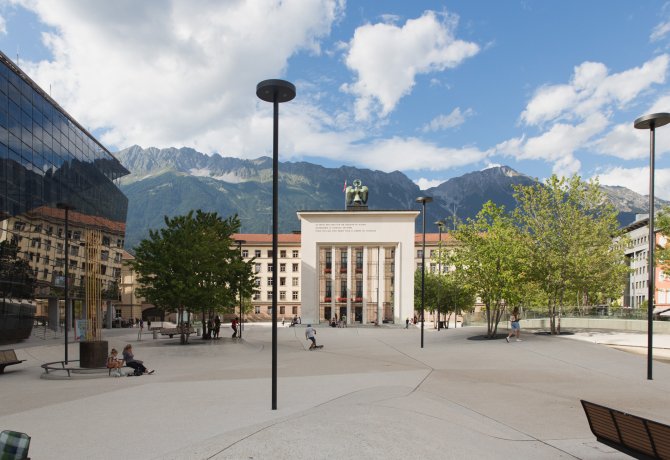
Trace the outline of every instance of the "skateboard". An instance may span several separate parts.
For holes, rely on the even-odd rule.
[[[312,348],[308,348],[308,350],[313,351],[311,350],[317,349],[321,349],[325,346],[321,345],[318,345]]]

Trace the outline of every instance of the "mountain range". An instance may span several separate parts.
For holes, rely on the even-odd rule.
[[[134,146],[115,153],[120,162],[132,173],[120,180],[120,187],[129,199],[126,238],[126,247],[131,248],[148,235],[148,230],[163,227],[164,217],[184,214],[193,209],[218,212],[222,217],[237,214],[240,218],[243,233],[270,233],[272,228],[272,158],[266,157],[248,160],[204,154],[190,148],[144,148]],[[341,210],[345,208],[343,186],[358,179],[369,188],[368,207],[372,210],[396,210],[419,209],[420,205],[415,201],[418,196],[432,196],[434,201],[426,205],[426,232],[437,232],[435,221],[445,219],[447,223],[475,216],[485,202],[490,200],[509,209],[515,208],[512,184],[532,185],[538,181],[507,166],[494,167],[452,178],[437,186],[423,191],[402,172],[396,171],[389,173],[347,166],[328,168],[307,162],[279,162],[279,233],[287,233],[301,229],[295,211],[304,210]],[[604,192],[619,211],[619,220],[622,225],[630,224],[636,215],[647,212],[647,198],[623,187],[601,186]],[[666,205],[670,202],[657,200],[657,205]],[[421,227],[421,219],[417,219],[417,232]]]

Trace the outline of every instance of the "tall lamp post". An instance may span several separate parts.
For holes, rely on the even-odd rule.
[[[440,316],[441,294],[442,268],[441,259],[442,261],[442,249],[441,245],[442,241],[442,233],[445,228],[445,224],[443,220],[439,220],[434,223],[438,226],[439,233],[438,250],[438,284],[437,297],[438,324],[437,329],[440,330],[440,322],[439,320]],[[447,318],[445,312],[445,322],[448,329]]]
[[[425,223],[426,219],[425,217],[426,203],[432,202],[434,198],[425,196],[427,197],[417,197],[415,201],[422,204],[422,254],[421,277],[421,308],[420,312],[421,330],[421,348],[424,348],[424,316],[425,294]]]
[[[239,330],[238,334],[240,339],[242,338],[243,320],[243,308],[242,285],[242,278],[240,275],[239,303],[240,301],[239,307],[240,311]],[[236,240],[236,244],[237,242],[241,261],[243,261],[242,252],[242,245],[247,242],[244,240]]]
[[[65,364],[68,364],[69,319],[71,314],[69,306],[69,227],[69,211],[75,209],[75,208],[67,203],[61,202],[56,204],[58,209],[64,209],[64,229],[65,233],[64,244],[65,257],[64,260],[65,264],[64,295],[65,308],[64,329],[64,360]]]
[[[647,304],[648,310],[648,345],[647,368],[647,379],[652,381],[652,370],[653,362],[652,358],[653,342],[653,313],[655,302],[655,264],[654,255],[655,243],[654,220],[654,175],[655,153],[655,129],[670,123],[670,113],[655,113],[643,116],[635,120],[634,125],[635,129],[650,129],[650,135],[649,191],[649,225],[648,248],[648,300]]]
[[[296,89],[294,85],[287,81],[276,79],[270,79],[258,83],[256,91],[257,97],[264,101],[273,103],[273,209],[272,259],[273,263],[272,311],[272,410],[277,410],[277,299],[278,295],[277,290],[278,285],[277,278],[278,226],[278,104],[290,101],[296,97]]]

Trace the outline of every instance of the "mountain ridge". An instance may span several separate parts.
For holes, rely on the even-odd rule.
[[[271,229],[272,201],[272,159],[266,156],[253,159],[230,158],[215,154],[210,156],[187,147],[162,149],[133,146],[115,153],[119,161],[132,173],[120,180],[120,187],[129,199],[126,239],[126,246],[131,248],[147,235],[150,228],[161,228],[164,224],[163,217],[183,214],[192,209],[215,211],[224,216],[239,214],[243,233],[269,233]],[[283,233],[300,230],[296,211],[344,209],[343,185],[359,178],[370,190],[368,205],[371,210],[396,209],[420,209],[415,200],[420,195],[432,196],[435,200],[425,207],[427,231],[437,231],[435,220],[444,219],[449,223],[474,217],[486,201],[490,200],[511,210],[516,206],[511,185],[533,185],[537,180],[508,166],[497,166],[451,178],[437,186],[422,190],[402,172],[394,171],[390,173],[344,165],[337,168],[330,168],[304,161],[296,162],[279,162],[279,231]],[[622,225],[631,223],[636,214],[647,213],[646,197],[620,186],[600,186],[619,212],[619,220]],[[658,205],[666,205],[667,201],[656,199]],[[421,219],[417,219],[417,231],[420,231]]]

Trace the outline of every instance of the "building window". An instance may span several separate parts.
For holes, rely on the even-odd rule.
[[[280,294],[279,299],[284,301],[285,299],[286,301],[286,292],[284,291],[280,291]]]
[[[292,252],[292,256],[293,258],[297,258],[299,257],[299,253],[298,250],[293,250]]]
[[[286,278],[284,277],[280,277],[280,286],[285,286],[286,284]]]
[[[285,272],[286,270],[286,263],[280,263],[280,272]]]
[[[294,272],[298,272],[299,270],[299,264],[297,263],[293,263],[292,266],[292,271]]]
[[[273,256],[273,251],[271,250],[267,250],[267,256],[268,258],[272,258]]]
[[[298,307],[297,306],[293,306],[292,309],[292,313],[293,315],[297,315],[298,309]]]
[[[267,292],[266,297],[268,301],[271,301],[272,299],[272,295],[273,295],[272,291],[268,291],[270,292]]]
[[[254,285],[257,287],[260,287],[261,283],[261,282],[260,278],[256,278],[254,281]]]
[[[254,268],[255,272],[256,273],[260,273],[261,269],[261,265],[260,263],[256,263]]]
[[[269,273],[273,272],[273,265],[272,263],[268,263],[267,266],[267,270]]]
[[[79,246],[70,246],[70,255],[73,256],[78,256],[79,252]]]
[[[280,250],[280,257],[282,258],[286,258],[286,250]]]
[[[256,292],[253,295],[253,300],[257,301],[260,300],[260,293]]]
[[[423,250],[417,250],[417,258],[422,258],[423,256]]]
[[[299,278],[295,277],[293,277],[292,280],[292,286],[296,287],[299,286]]]
[[[272,277],[268,277],[267,280],[267,286],[273,286],[273,279]]]
[[[285,313],[285,308],[284,306],[280,306],[279,309],[279,314],[284,315]]]
[[[297,302],[298,298],[298,293],[297,291],[293,291],[292,294],[292,300],[296,300]]]
[[[244,258],[248,258],[249,251],[247,249],[243,249],[242,252],[242,257]]]
[[[255,306],[255,314],[260,314],[260,306]]]
[[[255,256],[253,256],[257,258],[261,257],[261,250],[255,250],[254,252]]]

